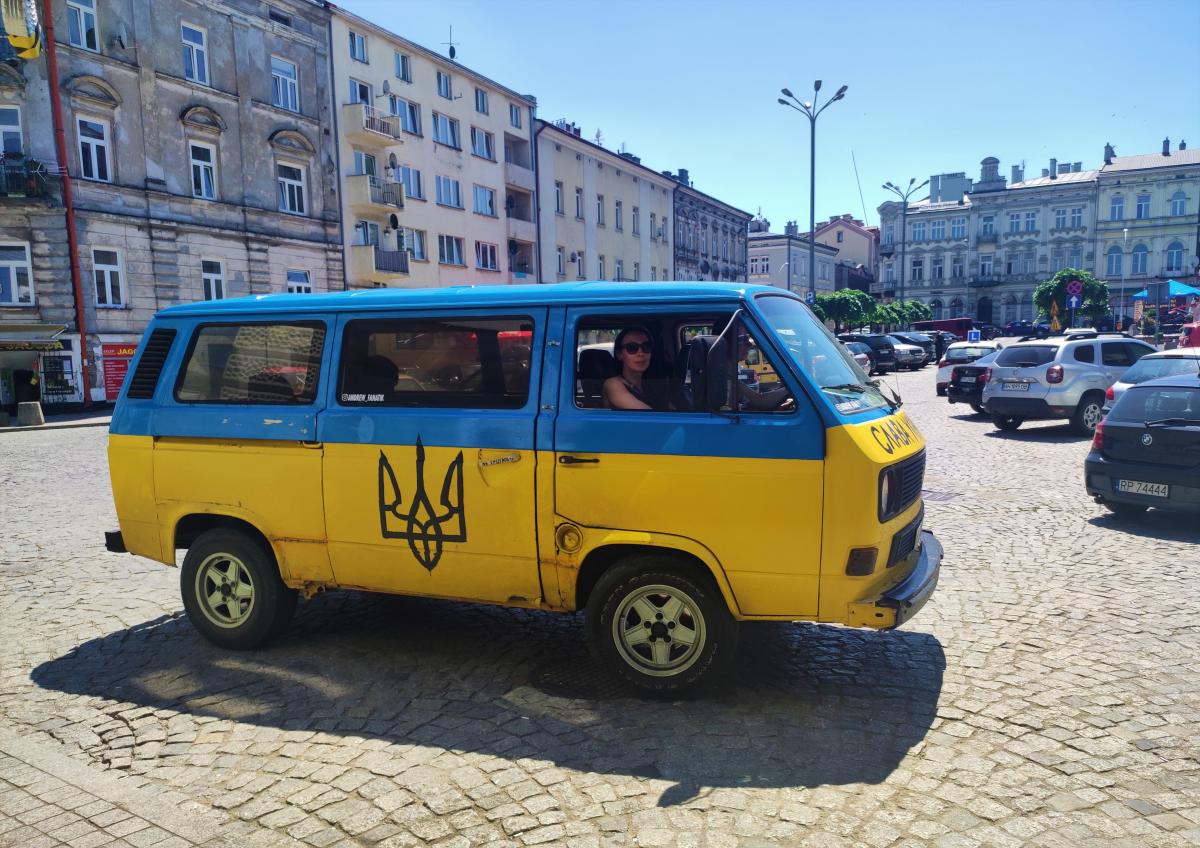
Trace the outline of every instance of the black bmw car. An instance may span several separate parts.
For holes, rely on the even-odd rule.
[[[1120,398],[1095,430],[1092,448],[1085,462],[1085,483],[1087,492],[1116,514],[1137,514],[1150,507],[1200,512],[1200,374],[1170,376],[1131,386]]]

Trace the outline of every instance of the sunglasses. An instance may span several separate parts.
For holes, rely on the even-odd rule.
[[[621,347],[627,354],[635,354],[640,351],[649,354],[652,352],[653,346],[651,342],[624,342]]]

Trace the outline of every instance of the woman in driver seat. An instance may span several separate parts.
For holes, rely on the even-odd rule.
[[[605,408],[633,410],[653,410],[643,384],[643,378],[651,363],[653,345],[649,332],[640,328],[626,328],[619,333],[615,341],[613,351],[614,357],[621,368],[620,374],[606,379],[603,386]]]

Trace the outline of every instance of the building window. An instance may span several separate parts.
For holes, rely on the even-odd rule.
[[[558,276],[565,276],[565,261],[564,248],[561,246],[557,246],[556,253],[556,261],[557,263],[556,268]]]
[[[223,267],[221,261],[211,260],[201,260],[202,276],[203,298],[206,301],[225,299]]]
[[[1025,226],[1024,228],[1026,232],[1036,232],[1038,229],[1038,214],[1035,210],[1030,212],[1026,212],[1024,222]]]
[[[576,252],[576,271],[577,279],[583,279],[585,275],[585,257],[583,251]]]
[[[633,265],[632,280],[639,281],[641,277],[640,272],[640,263],[634,261]]]
[[[920,242],[926,240],[926,226],[924,222],[918,222],[913,224],[911,229],[912,235],[912,240],[915,242]]]
[[[614,207],[614,226],[617,231],[623,231],[623,202],[620,200],[616,200]]]
[[[1124,200],[1123,196],[1113,196],[1110,200],[1110,220],[1122,220],[1124,216]]]
[[[895,271],[893,263],[887,263],[884,267],[884,281],[890,283],[894,283],[895,279]]]
[[[310,272],[306,270],[287,270],[286,277],[287,292],[298,294],[312,294],[312,289]]]
[[[407,251],[413,260],[427,261],[426,249],[426,235],[424,231],[407,228],[400,228],[400,235],[401,242],[400,249]]]
[[[0,305],[11,306],[32,306],[34,301],[29,245],[25,243],[0,244]]]
[[[555,181],[555,209],[556,213],[561,214],[564,212],[563,201],[563,183],[560,181]]]
[[[914,282],[919,282],[924,280],[924,261],[919,259],[914,259],[911,263],[911,280]],[[822,263],[822,268],[824,267],[824,263]]]
[[[492,189],[482,186],[474,185],[474,213],[496,217],[496,192]]]
[[[372,106],[372,99],[371,88],[367,83],[353,78],[349,78],[349,103],[353,104],[358,103],[362,103],[368,106]]]
[[[889,245],[894,243],[894,230],[892,224],[889,224],[884,227],[883,234],[883,244]]]
[[[1064,229],[1067,225],[1067,210],[1064,208],[1059,208],[1054,210],[1055,221],[1054,225],[1056,229]]]
[[[1121,277],[1123,264],[1123,254],[1121,248],[1115,245],[1110,247],[1106,254],[1107,262],[1107,277]]]
[[[631,212],[631,216],[632,234],[636,236],[640,235],[640,214],[639,207],[633,206]]]
[[[1074,268],[1078,269],[1082,267],[1082,250],[1078,248],[1073,248],[1068,251],[1067,256],[1068,267]]]
[[[367,57],[366,40],[365,36],[349,30],[349,48],[350,56],[353,60],[364,63],[368,61]]]
[[[433,138],[435,142],[455,148],[460,148],[459,137],[459,121],[433,111],[432,115],[433,125]]]
[[[1173,242],[1168,247],[1166,253],[1166,271],[1171,273],[1182,271],[1183,265],[1184,248],[1182,244],[1178,242]]]
[[[297,66],[291,62],[276,56],[271,56],[272,80],[272,102],[275,106],[299,113],[298,78]]]
[[[436,200],[438,204],[458,208],[463,208],[461,198],[459,181],[445,176],[438,175],[435,180],[436,186]]]
[[[981,217],[981,234],[987,236],[993,235],[995,232],[995,223],[994,216],[989,216]]]
[[[280,211],[300,215],[306,214],[306,197],[304,169],[300,166],[282,163],[277,163],[278,207]]]
[[[597,195],[596,204],[596,213],[597,219],[596,221],[598,226],[604,226],[604,195]]]
[[[69,40],[72,45],[93,51],[98,51],[98,38],[95,5],[95,0],[68,0],[67,7]]]
[[[472,150],[473,154],[489,160],[495,161],[494,137],[493,134],[476,127],[472,127],[471,132]]]
[[[420,118],[420,110],[417,104],[391,94],[389,101],[390,110],[392,114],[399,117],[402,130],[411,134],[420,135],[421,131]]]
[[[1181,190],[1176,192],[1172,195],[1171,202],[1171,216],[1181,216],[1186,214],[1186,194]]]
[[[463,241],[461,238],[444,235],[439,235],[439,261],[441,264],[454,265],[464,265],[463,256]]]
[[[657,266],[651,266],[649,278],[650,281],[655,281],[657,278]],[[666,273],[664,268],[664,280],[665,278],[665,273]]]
[[[217,183],[216,174],[216,156],[215,147],[208,144],[196,142],[189,142],[189,153],[192,181],[192,192],[194,197],[206,199],[215,199],[217,195],[216,188]]]
[[[601,254],[598,258],[598,280],[606,280],[605,263],[605,257]]]
[[[931,222],[931,238],[934,240],[941,240],[945,239],[946,222],[942,220]],[[838,243],[842,242],[843,231],[838,231]]]
[[[994,254],[982,254],[980,257],[980,276],[983,278],[989,278],[993,275]]]
[[[1135,216],[1138,219],[1145,219],[1150,217],[1150,195],[1147,194],[1143,195],[1138,195],[1136,199]]]
[[[394,54],[394,72],[396,77],[402,81],[412,83],[411,70],[411,61],[409,56],[396,51]]]
[[[1149,252],[1145,245],[1137,245],[1132,252],[1131,273],[1135,275],[1146,274],[1148,269],[1148,258]]]
[[[209,74],[206,43],[206,30],[189,24],[183,23],[181,27],[182,50],[185,79],[205,85],[209,85]]]
[[[1083,225],[1083,207],[1074,207],[1071,211],[1071,221],[1070,226],[1073,228],[1081,228]]]
[[[836,242],[840,244],[844,242],[844,232],[840,230],[836,233]],[[940,222],[943,229],[943,237],[944,235],[944,222]],[[938,224],[935,224],[935,231]]]
[[[656,214],[652,212],[649,219],[650,231],[651,240],[657,240],[656,219]]]
[[[943,260],[940,258],[933,258],[931,262],[930,274],[931,280],[942,280],[944,275],[943,270]]]
[[[97,306],[120,308],[124,306],[122,283],[123,272],[119,250],[104,248],[93,249],[93,268]]]
[[[20,119],[20,110],[14,106],[0,106],[0,156],[23,153],[23,136]]]
[[[377,161],[374,155],[357,150],[353,150],[353,166],[355,175],[362,175],[377,176]]]
[[[80,117],[77,121],[77,129],[80,148],[81,170],[81,177],[85,179],[111,183],[109,140],[109,124],[105,121]]]
[[[1020,213],[1008,213],[1008,233],[1018,233],[1020,230]]]
[[[1035,269],[1036,257],[1036,253],[1032,252],[1027,252],[1021,255],[1021,273],[1028,275],[1034,274]]]
[[[486,90],[476,87],[475,90],[475,107],[477,112],[485,115],[489,113],[488,106],[488,95]]]
[[[960,279],[964,276],[964,266],[962,257],[957,255],[952,257],[951,264],[951,278]]]
[[[515,104],[509,104],[510,118],[510,123],[513,128],[521,128],[522,122],[521,107]]]
[[[498,271],[497,245],[481,242],[475,242],[476,254],[476,268],[483,270]]]
[[[441,71],[437,71],[437,90],[439,95],[446,99],[453,99],[452,90],[452,85],[451,76]]]
[[[956,239],[961,239],[966,237],[966,218],[955,218],[951,220],[951,238]]]
[[[361,245],[379,245],[379,228],[377,223],[366,221],[358,221],[355,226],[356,240],[356,244]]]
[[[615,260],[614,277],[614,281],[623,281],[623,276],[624,268],[622,259]]]
[[[401,167],[401,175],[404,186],[405,194],[406,198],[419,199],[424,200],[422,176],[420,170],[405,165]]]
[[[579,220],[583,220],[583,190],[577,187],[575,190],[575,217]]]

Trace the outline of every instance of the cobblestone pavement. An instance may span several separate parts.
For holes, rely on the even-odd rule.
[[[302,604],[287,639],[264,651],[227,653],[202,641],[182,616],[176,569],[102,550],[102,531],[114,527],[101,428],[13,433],[0,437],[0,795],[0,846],[298,845],[324,846],[793,846],[1179,846],[1200,844],[1199,545],[1197,522],[1153,513],[1136,520],[1112,519],[1085,497],[1080,477],[1088,443],[1055,424],[1032,424],[1011,435],[933,395],[931,369],[895,378],[929,444],[927,521],[947,549],[942,581],[931,603],[902,630],[886,634],[807,624],[745,627],[737,678],[718,696],[680,703],[649,703],[627,697],[591,672],[575,617],[338,592]]]

